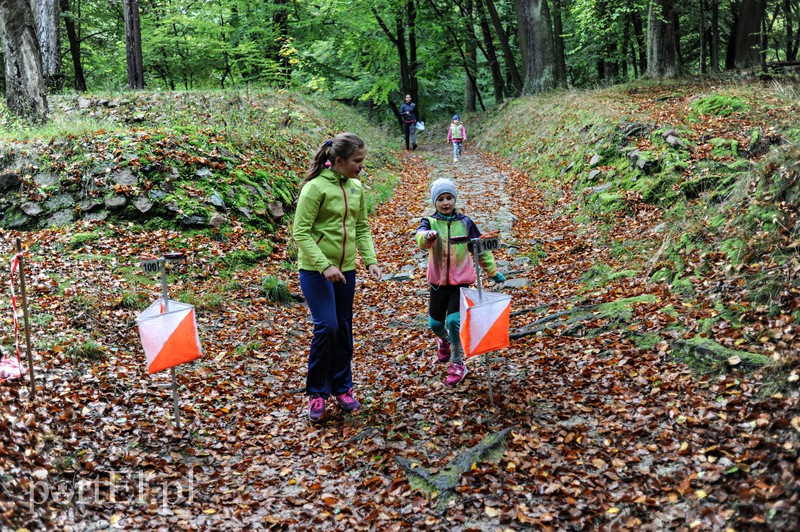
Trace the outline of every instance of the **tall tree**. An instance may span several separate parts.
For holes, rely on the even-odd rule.
[[[376,7],[370,7],[380,27],[395,47],[398,55],[400,68],[400,86],[402,94],[410,94],[413,102],[417,104],[418,118],[422,118],[420,112],[418,82],[416,76],[417,61],[416,22],[416,6],[414,0],[407,0],[404,9],[395,11],[395,29],[393,33]],[[396,117],[400,120],[399,111],[394,104]],[[408,42],[405,40],[408,32]]]
[[[562,4],[563,0],[553,0],[553,23],[554,39],[557,79],[560,85],[566,87],[566,58],[563,31],[562,12],[563,8]]]
[[[523,68],[523,94],[530,94],[550,90],[558,86],[557,71],[551,22],[547,0],[516,0],[518,31]]]
[[[644,26],[642,18],[639,12],[634,11],[629,14],[634,31],[636,43],[636,47],[638,51],[638,72],[642,74],[646,73],[647,69],[647,40],[643,26]]]
[[[735,56],[734,63],[736,68],[753,68],[761,65],[764,59],[761,27],[764,15],[764,0],[742,0],[740,6],[736,34]]]
[[[27,0],[0,0],[0,33],[2,33],[4,56],[6,100],[9,110],[14,114],[37,124],[47,121],[47,103],[45,82],[41,62],[41,57],[32,10]]]
[[[668,78],[677,77],[680,73],[677,44],[678,37],[675,26],[675,0],[651,0],[648,15],[648,35],[647,76],[654,78]]]
[[[517,66],[511,46],[511,40],[503,25],[497,9],[494,0],[484,0],[501,47],[507,72],[508,71],[510,95],[516,96],[522,93],[523,84],[522,77]]]
[[[56,90],[60,90],[62,81],[61,64],[59,20],[59,0],[32,0],[31,4],[33,10],[42,61],[42,68],[46,86]]]
[[[465,62],[466,78],[465,87],[464,110],[468,112],[474,112],[476,109],[476,95],[478,91],[476,76],[478,70],[477,65],[477,37],[474,30],[475,25],[474,22],[475,17],[473,0],[465,0],[463,4],[462,11],[463,18],[466,22],[465,41]]]
[[[700,41],[699,45],[700,51],[700,70],[703,75],[707,72],[707,66],[706,43],[707,45],[706,21],[705,0],[699,0],[699,20],[700,24],[699,31],[699,37]]]
[[[711,25],[710,32],[711,36],[710,41],[710,66],[712,72],[720,72],[720,66],[719,54],[720,38],[719,15],[719,0],[710,0],[710,9]]]
[[[144,77],[140,22],[139,13],[139,4],[138,0],[124,0],[123,6],[124,10],[125,36],[127,69],[127,77],[128,87],[135,90],[144,88]]]
[[[87,90],[86,81],[81,58],[81,43],[76,30],[75,17],[70,8],[69,0],[60,0],[60,10],[63,15],[70,53],[74,74],[74,86],[75,90],[82,92]]]
[[[481,34],[483,38],[483,51],[490,68],[495,96],[495,103],[499,105],[504,101],[504,84],[502,72],[494,43],[494,40],[484,4],[485,0],[478,0],[477,7],[479,15],[481,30]]]
[[[785,39],[786,47],[786,61],[796,61],[798,53],[798,48],[800,45],[800,27],[794,32],[792,6],[792,0],[783,0],[783,11],[786,28],[786,35]],[[800,17],[800,7],[795,4],[794,9],[797,13],[799,19]]]

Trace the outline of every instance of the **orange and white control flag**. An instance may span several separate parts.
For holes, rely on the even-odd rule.
[[[510,307],[511,296],[499,293],[483,291],[479,293],[476,289],[460,288],[460,336],[465,358],[510,346],[509,333]]]
[[[203,355],[197,330],[194,307],[190,305],[169,299],[169,311],[165,312],[164,300],[160,299],[152,304],[136,318],[143,347],[145,352],[149,375],[195,359]]]

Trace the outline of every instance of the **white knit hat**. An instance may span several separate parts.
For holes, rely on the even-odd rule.
[[[445,178],[441,178],[434,181],[431,185],[431,201],[435,208],[436,200],[442,193],[450,193],[456,200],[457,196],[455,185],[450,179]]]

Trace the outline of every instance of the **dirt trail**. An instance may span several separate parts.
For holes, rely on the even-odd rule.
[[[789,427],[790,412],[757,397],[755,385],[742,376],[729,375],[698,381],[685,365],[670,362],[664,353],[672,326],[683,319],[663,310],[686,308],[664,285],[652,285],[639,278],[623,279],[587,290],[578,277],[599,263],[623,270],[624,258],[611,256],[600,226],[574,226],[570,216],[544,201],[525,176],[473,151],[470,144],[458,163],[452,163],[452,148],[443,141],[433,143],[422,137],[418,151],[403,153],[403,175],[390,202],[371,220],[378,250],[388,275],[404,273],[396,282],[368,283],[358,297],[363,304],[356,320],[372,328],[357,338],[358,370],[369,407],[361,422],[373,427],[388,424],[387,434],[397,442],[397,433],[409,434],[392,452],[435,469],[487,435],[512,426],[516,430],[498,466],[485,465],[462,480],[460,498],[439,524],[459,522],[479,529],[506,524],[554,528],[616,526],[631,528],[719,530],[770,517],[773,528],[785,528],[798,519],[791,509],[791,480],[797,436]],[[432,213],[428,184],[437,177],[453,177],[459,189],[458,208],[474,219],[483,232],[499,228],[502,241],[516,247],[500,249],[498,264],[514,263],[515,277],[529,276],[532,286],[512,291],[512,311],[524,308],[539,310],[512,318],[512,328],[524,326],[542,316],[579,305],[602,303],[646,295],[620,323],[597,320],[575,330],[557,322],[548,332],[515,340],[509,349],[491,354],[495,407],[489,405],[484,365],[481,357],[468,360],[468,378],[455,391],[443,386],[444,368],[435,361],[435,341],[426,326],[427,296],[422,255],[411,240],[421,216]],[[643,348],[636,340],[648,335],[664,340],[659,345]],[[479,516],[470,511],[473,505],[489,507]]]
[[[507,172],[486,163],[473,145],[468,142],[464,144],[464,150],[458,162],[453,162],[453,154],[452,145],[443,141],[434,142],[431,134],[428,143],[421,139],[421,143],[415,154],[423,156],[430,169],[430,181],[443,177],[452,179],[456,184],[458,195],[457,208],[472,218],[482,232],[498,230],[503,241],[510,238],[514,218],[510,210],[510,199],[506,191],[506,186],[509,176]],[[420,199],[419,211],[415,213],[417,221],[423,216],[431,214],[432,210],[429,194],[424,194]],[[444,139],[446,135],[432,132],[438,138]]]

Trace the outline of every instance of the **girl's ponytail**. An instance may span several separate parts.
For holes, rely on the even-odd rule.
[[[301,189],[305,184],[319,175],[326,166],[329,167],[335,162],[337,157],[347,159],[357,149],[361,149],[365,148],[365,142],[353,133],[340,133],[333,138],[325,141],[321,144],[312,158],[304,178],[299,185]]]

